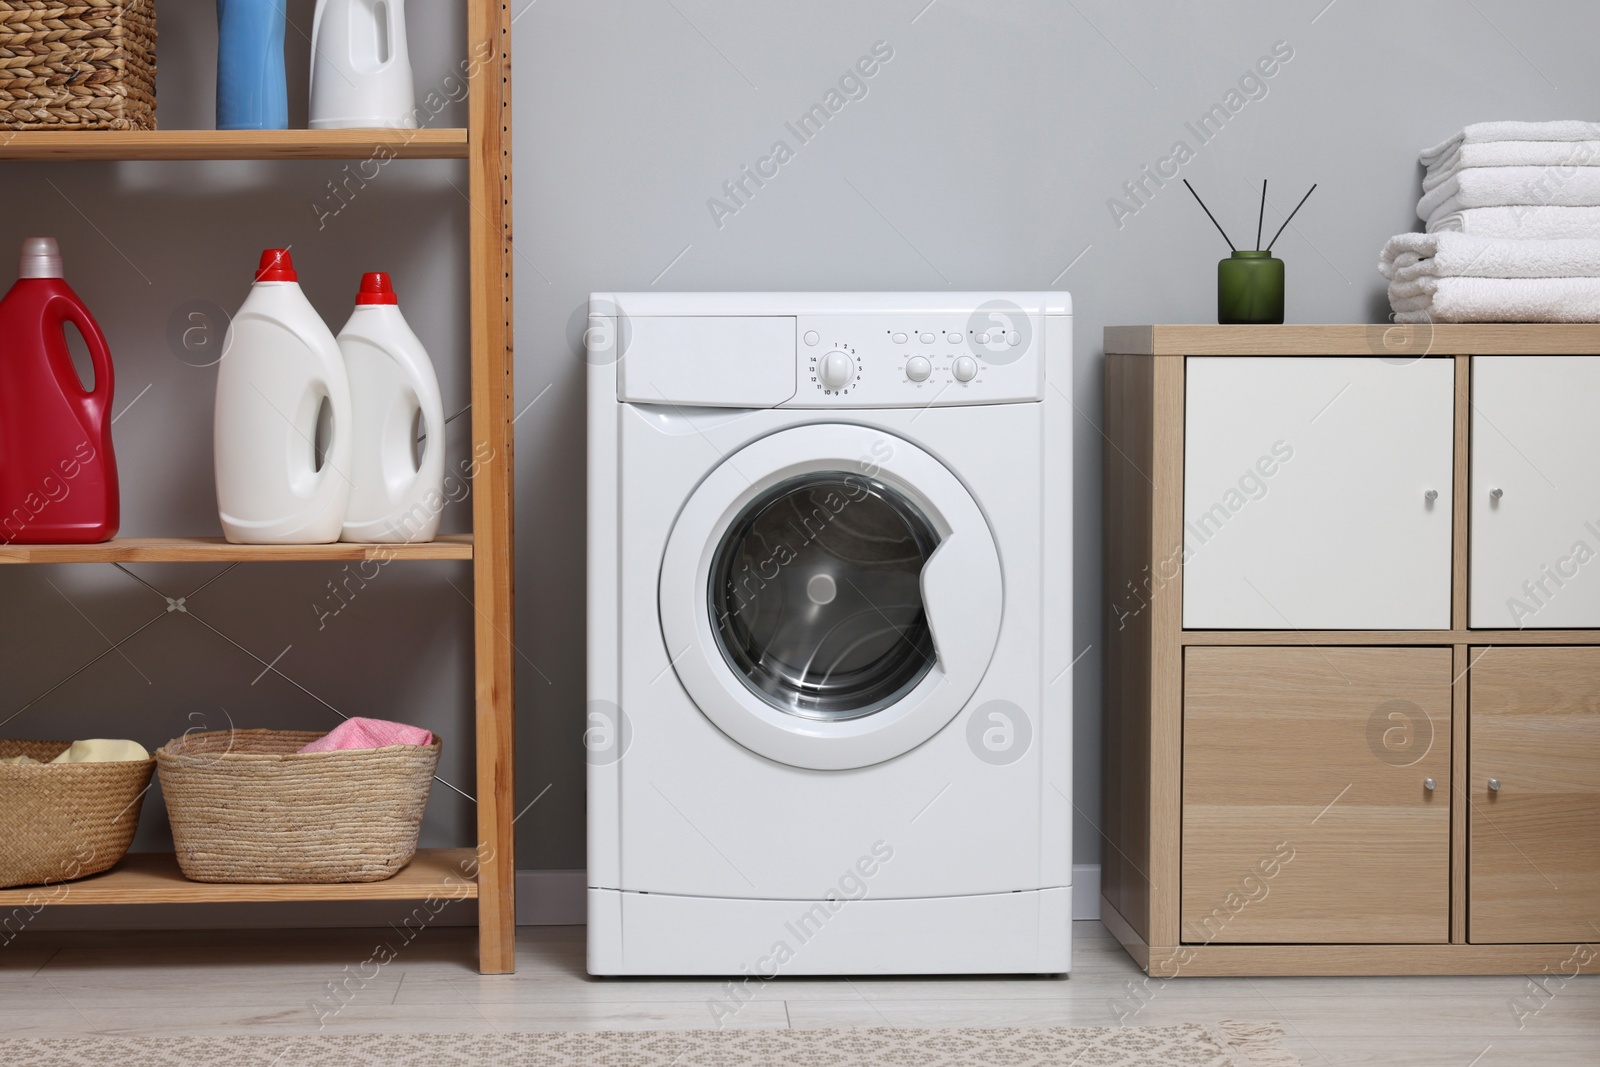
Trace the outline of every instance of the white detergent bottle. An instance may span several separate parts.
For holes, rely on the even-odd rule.
[[[288,249],[263,251],[254,285],[227,332],[218,374],[214,434],[217,499],[226,540],[238,544],[328,543],[338,541],[349,498],[352,426],[349,385],[339,344],[301,290]],[[330,428],[322,450],[318,450],[319,421]]]
[[[416,128],[415,96],[406,33],[405,0],[318,0],[314,15],[309,109],[310,129],[383,128]]]
[[[443,492],[445,465],[443,402],[437,378],[427,352],[402,315],[388,273],[366,273],[352,315],[338,337],[351,387],[354,447],[350,470],[352,487],[341,539],[348,542],[397,543],[432,541],[438,530],[445,500]],[[420,428],[423,452],[417,457]]]

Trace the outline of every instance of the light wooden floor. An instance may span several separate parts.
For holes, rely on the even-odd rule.
[[[583,928],[522,928],[517,975],[482,978],[469,965],[471,930],[435,927],[408,945],[392,931],[325,931],[250,933],[25,933],[0,952],[0,1035],[74,1036],[90,1032],[131,1035],[302,1034],[354,1032],[709,1028],[713,1000],[737,1009],[727,1024],[747,1027],[976,1026],[1154,1025],[1229,1019],[1283,1023],[1291,1048],[1308,1064],[1578,1067],[1600,1064],[1600,976],[1575,979],[1557,993],[1520,1001],[1532,1014],[1519,1025],[1512,1008],[1530,989],[1522,977],[1339,979],[1181,979],[1130,993],[1142,977],[1098,922],[1075,923],[1074,970],[1070,979],[782,979],[768,983],[742,1006],[729,1001],[720,981],[592,979],[584,974]],[[383,966],[369,965],[375,943],[385,938],[399,949],[396,958]],[[349,992],[336,1000],[328,990],[340,981]]]

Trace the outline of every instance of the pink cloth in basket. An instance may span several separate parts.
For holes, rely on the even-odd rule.
[[[347,720],[325,736],[303,747],[299,753],[310,753],[343,750],[372,749],[396,745],[430,746],[433,742],[433,735],[428,730],[388,721],[356,717]]]

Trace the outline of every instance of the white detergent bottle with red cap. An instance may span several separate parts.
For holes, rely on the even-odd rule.
[[[353,453],[350,469],[352,487],[342,534],[343,541],[378,543],[428,542],[436,536],[444,505],[444,412],[439,384],[427,352],[403,317],[388,273],[365,273],[352,316],[338,337],[351,387],[353,419]]]
[[[348,380],[338,342],[302,292],[288,249],[271,249],[263,252],[252,290],[229,327],[219,367],[214,424],[214,452],[219,513],[227,541],[239,544],[330,543],[339,539],[350,491],[352,419]]]

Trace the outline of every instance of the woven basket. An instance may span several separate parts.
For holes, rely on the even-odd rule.
[[[393,876],[412,859],[442,745],[404,746],[298,754],[298,749],[325,735],[320,732],[241,730],[187,734],[155,753],[180,867],[189,880],[228,883],[336,883],[380,881]]]
[[[58,765],[0,765],[0,888],[24,885],[60,883],[101,873],[119,862],[132,842],[155,761],[155,760]],[[47,763],[70,747],[70,742],[0,740],[0,758],[26,755]]]
[[[149,130],[156,129],[156,57],[155,0],[0,0],[0,129]]]

